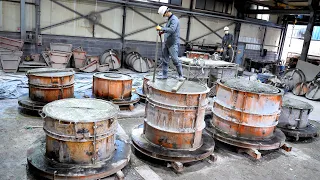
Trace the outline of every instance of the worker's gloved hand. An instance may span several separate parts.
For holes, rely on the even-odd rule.
[[[223,48],[222,49],[221,47],[220,52],[223,52]]]
[[[228,44],[228,48],[231,48],[233,46],[229,45]]]
[[[159,31],[163,30],[162,29],[162,27],[158,25],[157,27],[156,25],[156,30]]]

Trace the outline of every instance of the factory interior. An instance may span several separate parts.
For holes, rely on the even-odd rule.
[[[71,179],[102,180],[223,180],[265,180],[308,180],[319,179],[320,171],[320,0],[0,0],[0,180]]]

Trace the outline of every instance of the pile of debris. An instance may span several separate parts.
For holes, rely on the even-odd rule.
[[[21,50],[23,46],[24,42],[20,40],[13,39],[2,37],[0,37],[0,53],[1,67],[2,67],[4,72],[17,72],[18,68],[19,65],[21,60],[21,55],[22,57],[23,53]]]

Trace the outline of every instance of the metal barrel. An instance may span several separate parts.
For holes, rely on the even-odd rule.
[[[289,98],[284,98],[283,101],[281,113],[279,118],[279,122],[278,127],[290,129],[302,129],[307,127],[309,123],[309,115],[311,111],[312,113],[313,108],[314,107],[310,104],[306,102],[295,99]]]
[[[154,83],[150,81],[148,85],[149,92],[147,96],[146,111],[146,116],[144,124],[144,135],[149,141],[157,145],[170,149],[190,150],[199,148],[202,144],[202,131],[205,127],[204,117],[205,113],[205,109],[208,103],[205,95],[210,91],[207,87],[191,81],[185,81],[178,91],[175,93],[171,92],[171,88],[175,86],[178,82],[176,79],[168,79],[166,80],[158,80]]]
[[[124,100],[129,99],[131,98],[132,84],[132,77],[128,75],[117,73],[95,73],[93,76],[93,93],[97,98],[101,98],[111,100]]]
[[[94,99],[71,99],[59,100],[49,103],[43,107],[43,110],[40,114],[44,120],[44,130],[46,134],[46,157],[61,163],[72,164],[94,164],[97,162],[105,160],[108,158],[112,157],[115,147],[115,134],[117,126],[117,115],[119,111],[118,107],[110,102]]]
[[[278,121],[282,100],[283,91],[275,87],[257,82],[250,81],[245,79],[240,79],[236,78],[223,81],[218,81],[216,89],[217,93],[214,101],[212,125],[218,130],[232,137],[251,140],[262,140],[272,138]]]
[[[75,72],[71,69],[64,69],[44,68],[29,70],[27,73],[29,88],[29,95],[30,99],[35,101],[42,102],[46,102],[44,103],[50,102],[61,99],[68,98],[72,98],[74,95],[74,76]]]

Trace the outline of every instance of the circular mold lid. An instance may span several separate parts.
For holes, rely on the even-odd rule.
[[[105,79],[112,80],[132,80],[132,77],[131,76],[119,73],[96,73],[95,72],[94,77]]]
[[[179,89],[176,93],[177,94],[205,94],[209,92],[211,90],[207,87],[202,85],[195,82],[185,80],[181,87]],[[169,80],[169,78],[165,80],[160,80],[156,79],[154,84],[151,80],[148,83],[148,85],[150,85],[154,88],[160,90],[172,93],[172,88],[173,88],[177,85],[179,81],[175,79],[170,78]]]
[[[262,83],[256,81],[252,81],[242,78],[233,78],[231,79],[226,79],[221,81],[222,84],[228,87],[236,90],[254,93],[275,94],[282,92],[277,88],[273,86]]]
[[[65,99],[54,101],[48,104],[43,107],[43,112],[45,116],[53,118],[59,120],[69,122],[96,122],[106,120],[113,118],[116,118],[119,111],[119,107],[110,102],[102,100],[94,99],[76,99],[73,98],[69,99]]]
[[[70,76],[75,74],[76,73],[72,70],[74,69],[63,69],[47,68],[39,68],[35,69],[29,70],[27,72],[27,75],[31,75],[47,77],[55,77]]]
[[[292,98],[286,97],[286,95],[283,99],[283,101],[282,106],[284,107],[298,109],[313,109],[313,106],[310,104],[306,102]]]

